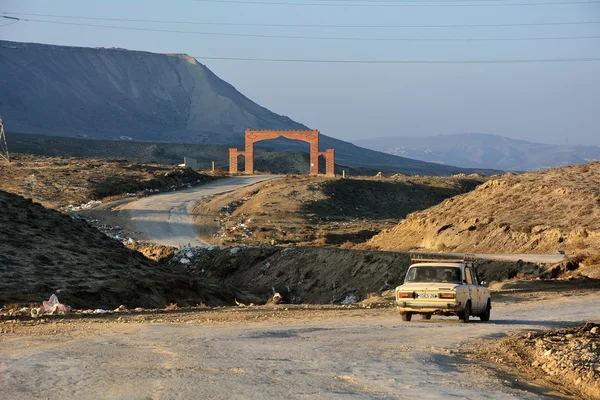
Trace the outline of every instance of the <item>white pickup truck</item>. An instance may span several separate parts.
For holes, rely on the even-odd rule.
[[[461,259],[413,259],[406,275],[404,283],[396,288],[396,299],[397,307],[403,321],[410,321],[414,314],[421,314],[423,319],[430,319],[432,315],[456,315],[464,322],[469,322],[470,315],[478,317],[483,321],[489,321],[492,306],[490,292],[487,288],[480,284],[474,264],[474,257],[465,257]]]

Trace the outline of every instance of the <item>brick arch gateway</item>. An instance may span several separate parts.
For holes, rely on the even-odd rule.
[[[245,150],[241,151],[236,148],[229,148],[230,173],[238,173],[238,156],[243,155],[245,159],[245,174],[254,174],[254,144],[260,141],[274,139],[281,137],[308,142],[310,146],[310,175],[318,175],[318,164],[319,156],[324,156],[326,161],[326,175],[335,176],[334,168],[335,154],[335,149],[328,149],[323,152],[319,152],[319,130],[253,130],[247,129],[245,132]]]

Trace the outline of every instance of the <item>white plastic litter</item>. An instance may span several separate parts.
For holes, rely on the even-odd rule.
[[[353,304],[357,302],[358,300],[357,296],[353,294],[349,294],[351,295],[347,295],[345,299],[341,302],[341,304],[346,305]]]

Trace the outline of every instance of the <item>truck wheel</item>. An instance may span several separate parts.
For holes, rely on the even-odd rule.
[[[406,313],[401,313],[401,317],[402,321],[411,321],[412,315],[412,313],[408,312]]]
[[[430,320],[432,316],[431,314],[421,314],[422,319],[425,320]]]
[[[481,321],[489,321],[491,312],[491,300],[488,299],[486,310],[480,316]]]
[[[470,318],[471,310],[471,304],[472,303],[468,302],[467,303],[464,310],[460,315],[459,317],[462,322],[464,323],[468,323]]]

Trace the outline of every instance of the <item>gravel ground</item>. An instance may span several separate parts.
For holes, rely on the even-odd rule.
[[[486,363],[465,360],[458,349],[474,340],[511,333],[570,326],[597,318],[600,307],[600,294],[594,294],[533,301],[503,302],[495,305],[490,323],[460,324],[457,319],[440,317],[427,321],[402,322],[392,308],[379,308],[286,306],[142,313],[91,317],[70,320],[60,316],[39,321],[3,321],[0,339],[0,389],[9,399],[85,399],[90,398],[165,399],[209,398],[218,399],[310,398],[314,399],[363,398],[473,398],[531,399],[550,398],[559,394],[543,386],[516,384],[514,379],[490,373]]]

